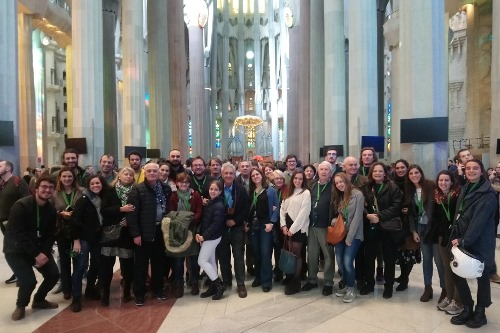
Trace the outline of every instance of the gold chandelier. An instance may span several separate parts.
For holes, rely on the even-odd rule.
[[[235,119],[233,127],[239,130],[239,127],[242,126],[244,127],[244,133],[248,136],[254,133],[255,133],[263,127],[256,129],[264,123],[261,117],[249,115],[244,115],[246,116],[240,116]]]

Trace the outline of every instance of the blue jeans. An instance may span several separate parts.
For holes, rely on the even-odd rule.
[[[439,252],[439,244],[425,243],[421,241],[422,261],[424,280],[424,285],[432,285],[433,267],[433,257],[438,271],[439,281],[440,287],[445,290],[444,268],[443,264],[442,259]],[[419,224],[419,235],[422,235],[426,225]]]
[[[176,257],[171,259],[173,263],[172,266],[174,281],[180,285],[184,285],[184,264],[187,257]],[[189,285],[197,284],[199,279],[199,272],[200,268],[198,264],[198,255],[192,255],[194,256],[189,256],[189,260],[185,263],[190,265],[190,271],[189,282],[188,280]]]
[[[81,252],[76,258],[76,266],[74,269],[72,279],[72,297],[82,297],[82,281],[85,271],[89,264],[89,256],[90,258],[90,266],[88,270],[87,277],[87,288],[93,288],[97,279],[98,274],[100,269],[99,267],[100,257],[100,248],[98,244],[93,245],[91,246],[87,241],[80,239],[81,248]]]
[[[356,257],[359,247],[361,244],[361,240],[357,239],[354,239],[351,244],[351,246],[347,246],[344,240],[336,245],[335,246],[335,253],[339,269],[342,279],[345,283],[347,287],[354,287],[355,281],[355,276],[354,261]]]
[[[272,265],[273,239],[273,232],[266,232],[264,227],[259,227],[259,229],[254,230],[250,230],[250,236],[251,242],[255,263],[255,268],[256,280],[261,282],[262,287],[272,287],[273,268]]]

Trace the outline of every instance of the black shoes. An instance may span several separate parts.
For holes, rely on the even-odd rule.
[[[271,289],[271,287],[264,287],[262,288],[264,293],[265,291],[266,293],[270,291]]]
[[[45,300],[39,301],[33,301],[32,304],[32,308],[35,309],[54,309],[58,308],[58,304],[53,302],[50,302],[44,299]]]
[[[143,306],[145,302],[144,300],[144,296],[137,296],[136,294],[135,299],[135,305],[138,306]]]
[[[322,295],[325,296],[329,296],[333,294],[333,287],[331,286],[324,286],[322,291]]]
[[[383,298],[386,299],[392,298],[393,292],[393,286],[386,286],[384,287]]]
[[[209,286],[207,290],[199,295],[201,296],[199,297],[203,298],[207,298],[211,296],[215,295],[216,291],[216,287],[214,283],[212,282]]]
[[[466,326],[470,328],[479,328],[487,324],[487,320],[485,314],[485,309],[484,307],[476,306],[473,318],[466,323]]]
[[[363,286],[360,290],[360,295],[366,295],[374,291],[374,286],[371,286],[367,284]]]
[[[79,297],[73,297],[73,299],[71,305],[71,310],[74,312],[80,312],[82,307],[81,302],[81,298]]]
[[[463,311],[458,315],[452,317],[450,321],[452,325],[463,325],[467,324],[470,320],[474,318],[473,305],[474,304],[470,305],[464,305]],[[483,309],[483,315],[484,313],[484,307]]]
[[[212,295],[212,300],[220,300],[225,290],[225,287],[220,278],[218,278],[212,283],[215,287],[215,292],[213,296]]]
[[[253,287],[257,287],[261,286],[261,282],[257,280],[254,280],[251,285]]]
[[[5,281],[6,284],[11,284],[16,283],[18,279],[17,278],[14,273],[10,278]]]
[[[100,300],[101,298],[101,294],[96,290],[98,289],[93,288],[89,287],[91,288],[86,288],[85,293],[85,298],[91,300]]]
[[[309,291],[315,288],[318,288],[318,284],[317,283],[313,283],[307,282],[302,286],[301,290],[304,291]]]

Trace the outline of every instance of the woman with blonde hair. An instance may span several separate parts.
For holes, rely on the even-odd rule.
[[[114,241],[106,243],[101,243],[101,276],[103,291],[101,305],[108,307],[109,303],[110,285],[112,280],[115,258],[118,257],[120,262],[120,267],[123,278],[123,294],[122,301],[125,303],[131,300],[130,290],[133,278],[134,271],[133,241],[125,217],[127,212],[131,212],[135,209],[131,204],[127,204],[128,195],[134,184],[134,170],[129,167],[123,167],[119,172],[116,178],[111,184],[111,189],[103,193],[101,204],[101,212],[103,219],[103,227],[110,227],[121,228],[120,234],[118,239]]]

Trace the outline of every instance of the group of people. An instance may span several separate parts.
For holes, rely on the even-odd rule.
[[[425,288],[420,300],[426,302],[433,298],[432,282],[434,263],[437,268],[441,290],[437,308],[453,315],[451,322],[478,328],[486,323],[485,308],[491,304],[490,278],[497,276],[494,258],[496,227],[498,223],[498,199],[493,178],[489,179],[482,163],[465,150],[459,152],[460,160],[455,171],[442,170],[434,181],[426,179],[420,166],[400,159],[390,168],[378,160],[374,148],[362,148],[359,159],[348,155],[340,165],[335,149],[327,150],[324,162],[297,168],[298,157],[289,154],[285,159],[285,171],[255,160],[239,162],[238,167],[214,157],[207,162],[199,156],[192,159],[188,168],[182,165],[180,151],[173,149],[167,159],[141,165],[142,157],[136,150],[128,155],[129,165],[116,171],[113,156],[101,156],[99,173],[89,174],[78,167],[78,153],[70,148],[63,153],[63,167],[54,174],[38,178],[33,195],[8,203],[10,214],[0,216],[5,220],[4,252],[19,284],[18,298],[12,320],[22,319],[36,283],[32,265],[45,277],[34,298],[32,306],[41,309],[58,307],[44,298],[60,279],[60,289],[65,299],[72,299],[71,309],[77,313],[82,308],[82,281],[85,274],[88,282],[83,297],[101,301],[101,306],[108,306],[115,259],[119,257],[122,279],[122,302],[132,301],[132,288],[136,306],[145,305],[148,284],[154,298],[166,300],[165,281],[169,279],[173,297],[183,297],[185,282],[194,296],[200,293],[200,268],[207,277],[208,288],[200,296],[219,300],[235,280],[239,298],[247,298],[246,273],[255,276],[251,286],[268,293],[275,283],[282,282],[286,296],[318,288],[318,271],[324,270],[322,293],[325,297],[334,294],[347,303],[353,302],[357,294],[366,295],[374,291],[377,281],[384,284],[383,298],[391,298],[394,290],[403,291],[408,288],[410,274],[415,264],[422,263]],[[449,265],[452,246],[461,246],[484,259],[485,269],[478,281],[478,295],[475,309],[467,281],[453,273]],[[173,212],[188,212],[189,221],[183,233],[171,228],[168,237],[163,226],[166,218],[174,218]],[[294,273],[285,274],[279,269],[280,253],[284,246],[297,257]],[[344,222],[345,238],[336,244],[328,243],[328,227]],[[192,235],[181,255],[172,254],[171,245],[178,241],[169,235]],[[400,221],[402,228],[395,231],[385,226],[392,220]],[[341,277],[338,286],[334,284],[335,260]],[[52,244],[57,241],[59,259],[52,258]],[[13,169],[11,162],[1,161],[0,170]],[[120,234],[111,240],[103,236],[114,230]],[[396,265],[400,266],[401,276],[396,277]],[[10,182],[5,178],[2,187]]]

